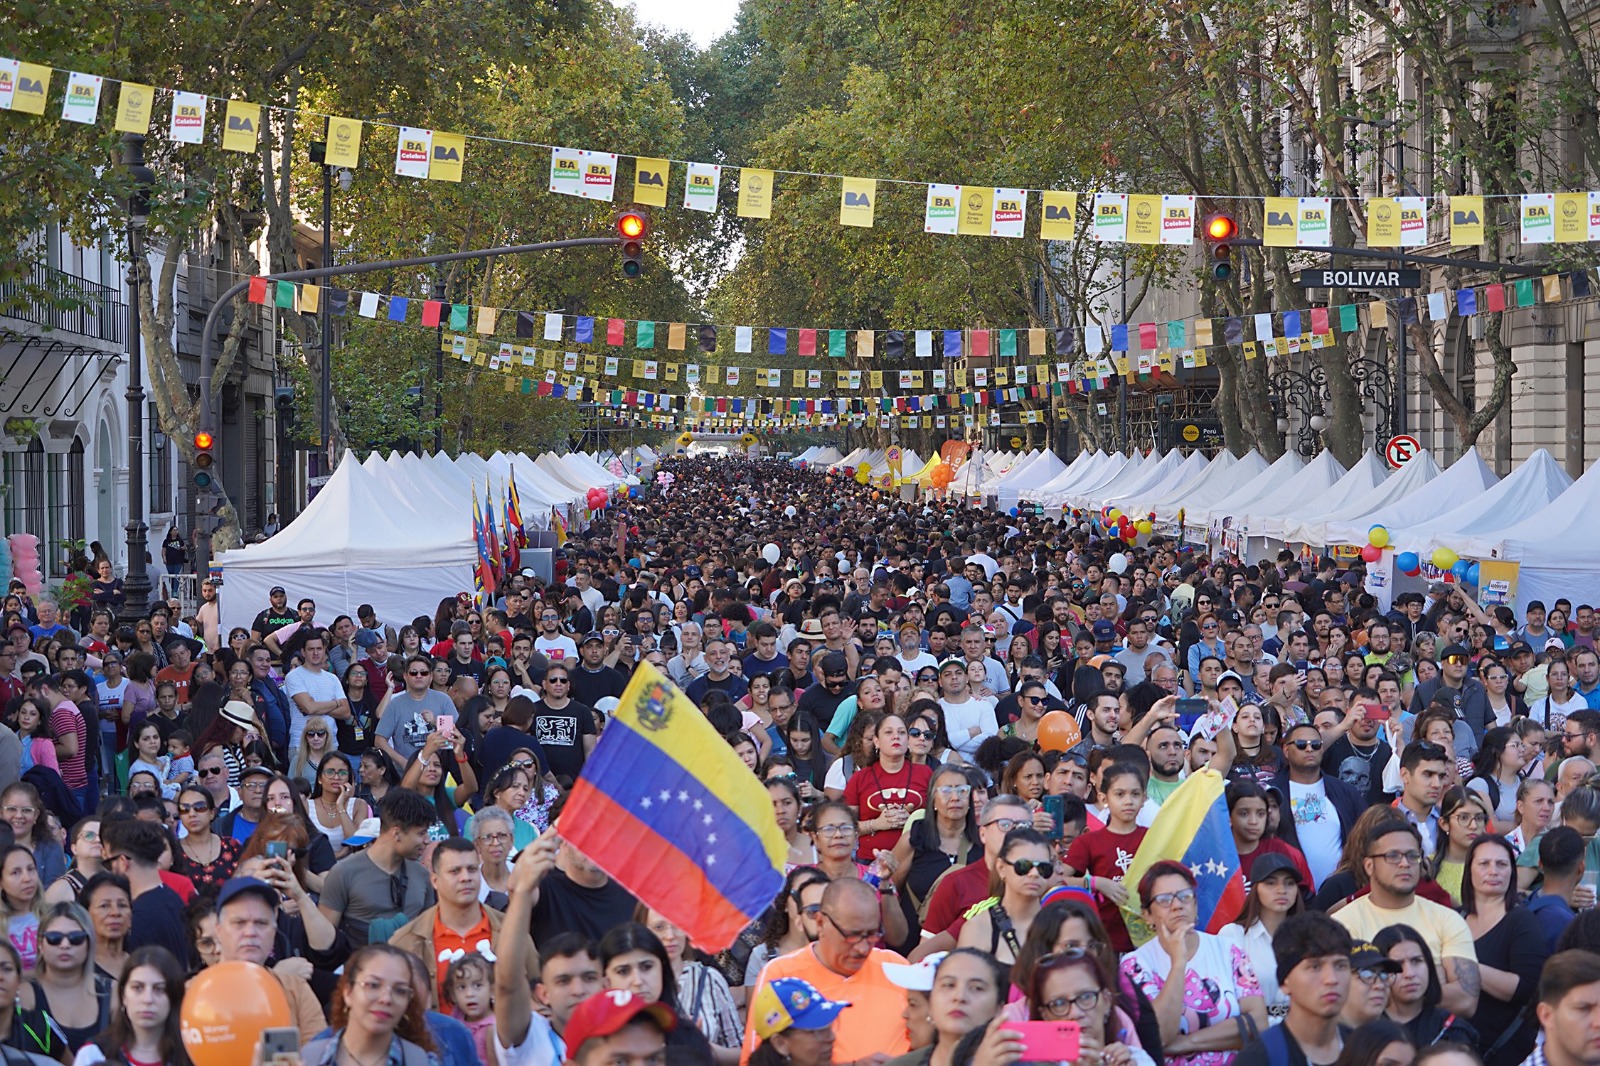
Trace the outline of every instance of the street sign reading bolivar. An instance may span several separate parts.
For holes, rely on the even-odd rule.
[[[1305,269],[1300,272],[1299,285],[1309,288],[1345,288],[1370,290],[1421,288],[1421,269],[1366,268],[1337,268],[1333,269]]]

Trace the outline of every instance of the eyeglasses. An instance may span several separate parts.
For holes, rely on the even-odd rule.
[[[1321,750],[1324,745],[1323,741],[1319,739],[1312,740],[1302,739],[1298,739],[1291,742],[1296,748],[1303,751],[1308,750],[1316,751]]]
[[[1050,879],[1055,869],[1055,864],[1048,860],[1040,861],[1025,859],[1013,860],[1008,864],[1018,876],[1024,876],[1036,870],[1043,879]]]
[[[267,783],[257,780],[253,781],[242,781],[239,787],[241,791],[260,791],[265,789]]]
[[[211,808],[208,803],[201,802],[199,803],[178,804],[178,813],[196,813],[209,811]]]
[[[855,836],[858,832],[857,826],[845,824],[837,824],[816,827],[814,831],[817,835],[826,838]]]
[[[19,816],[32,816],[37,814],[37,808],[30,806],[19,806],[8,805],[0,810],[6,817]]]
[[[1419,851],[1414,850],[1408,851],[1392,850],[1382,853],[1369,853],[1368,858],[1380,859],[1392,865],[1398,866],[1405,865],[1416,865],[1422,861],[1424,855]]]
[[[512,834],[502,832],[497,833],[487,833],[479,834],[476,839],[482,842],[492,844],[502,844],[510,842],[513,838]]]
[[[432,671],[431,669],[427,670],[407,670],[407,676],[409,677],[426,678],[431,677]]]
[[[939,786],[934,789],[935,794],[946,798],[953,797],[964,798],[970,794],[972,790],[970,785],[944,785]]]
[[[1460,812],[1453,816],[1454,820],[1459,824],[1465,827],[1478,827],[1487,824],[1487,817],[1484,813]]]
[[[821,912],[821,903],[816,903],[800,907],[800,911],[803,915],[815,919]]]
[[[908,727],[907,732],[908,736],[912,738],[919,739],[925,738],[932,739],[936,738],[933,730],[924,729],[916,727]]]
[[[1065,1018],[1074,1006],[1081,1014],[1087,1014],[1095,1008],[1103,994],[1103,990],[1083,992],[1071,997],[1059,997],[1039,1004],[1041,1013],[1057,1018]]]
[[[1008,832],[1018,826],[1027,825],[1031,825],[1030,821],[1000,817],[984,823],[980,827],[996,826],[1003,832]]]
[[[346,779],[350,778],[351,774],[349,770],[345,768],[330,767],[322,771],[324,776],[334,779]]]
[[[856,932],[848,931],[841,927],[832,916],[823,911],[819,909],[818,913],[832,925],[840,937],[849,945],[854,945],[879,938],[882,934],[881,928],[866,931]]]
[[[379,996],[387,989],[396,1000],[408,1001],[414,996],[414,990],[409,984],[389,984],[380,980],[370,978],[361,980],[356,986],[369,998],[375,998]]]
[[[1176,904],[1187,904],[1193,902],[1197,896],[1194,888],[1186,888],[1175,892],[1161,893],[1154,896],[1148,901],[1149,906],[1167,907]]]
[[[42,938],[48,945],[57,947],[65,943],[75,947],[85,944],[88,940],[88,933],[81,930],[69,931],[71,932],[57,931],[44,932]]]
[[[1354,975],[1368,985],[1381,984],[1386,985],[1392,982],[1396,975],[1392,972],[1385,970],[1361,969],[1354,971]]]

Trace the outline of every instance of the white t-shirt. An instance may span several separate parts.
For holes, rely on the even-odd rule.
[[[98,702],[101,710],[111,709],[119,713],[129,682],[125,676],[117,686],[112,686],[102,678],[97,685]],[[99,726],[103,733],[115,733],[117,725],[116,720],[102,718]]]
[[[1289,781],[1291,805],[1293,809],[1298,837],[1315,882],[1320,885],[1334,870],[1342,853],[1343,845],[1339,815],[1327,797],[1324,781],[1320,778],[1315,784],[1307,785]]]
[[[346,695],[338,678],[328,669],[313,671],[302,665],[291,670],[286,676],[282,687],[291,704],[291,716],[289,746],[290,752],[297,751],[307,717],[293,701],[297,694],[306,694],[315,702],[344,699]]]
[[[994,711],[995,705],[988,701],[970,697],[966,700],[957,704],[941,698],[939,702],[944,712],[946,732],[954,748],[970,761],[983,740],[999,731]],[[970,733],[974,726],[977,730],[975,734]]]
[[[1575,691],[1566,702],[1556,701],[1550,693],[1529,706],[1529,716],[1544,726],[1547,732],[1554,732],[1562,730],[1566,718],[1571,714],[1588,708],[1588,704],[1584,697]]]
[[[553,638],[542,636],[535,638],[534,645],[535,650],[543,654],[552,662],[571,662],[576,660],[578,655],[576,644],[569,636],[559,635]]]
[[[901,664],[906,675],[914,679],[917,672],[925,668],[937,668],[937,660],[929,653],[925,651],[919,651],[913,658],[907,659],[903,653],[897,653],[896,658]]]

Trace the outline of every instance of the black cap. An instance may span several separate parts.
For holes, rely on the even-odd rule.
[[[1453,656],[1459,656],[1465,658],[1470,658],[1470,653],[1467,648],[1459,644],[1449,644],[1439,651],[1439,658],[1441,662]]]
[[[1534,650],[1528,642],[1522,640],[1518,640],[1511,644],[1509,651],[1510,655],[1514,656],[1522,654],[1534,655]]]
[[[278,891],[264,881],[250,877],[235,877],[225,882],[218,893],[216,903],[218,910],[241,895],[256,895],[265,901],[275,910],[279,907],[280,897]]]
[[[597,631],[591,631],[584,636],[580,642],[580,646],[593,642],[598,642],[604,644],[605,639],[602,633]]]
[[[1304,890],[1304,879],[1300,869],[1289,856],[1276,852],[1264,852],[1256,856],[1249,869],[1249,879],[1252,884],[1257,884],[1280,872],[1289,872]]]

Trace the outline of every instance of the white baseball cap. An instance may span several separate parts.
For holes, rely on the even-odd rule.
[[[948,952],[939,952],[927,956],[916,964],[883,964],[882,969],[885,976],[891,983],[905,990],[927,992],[933,988],[935,972],[939,964],[946,956]]]

